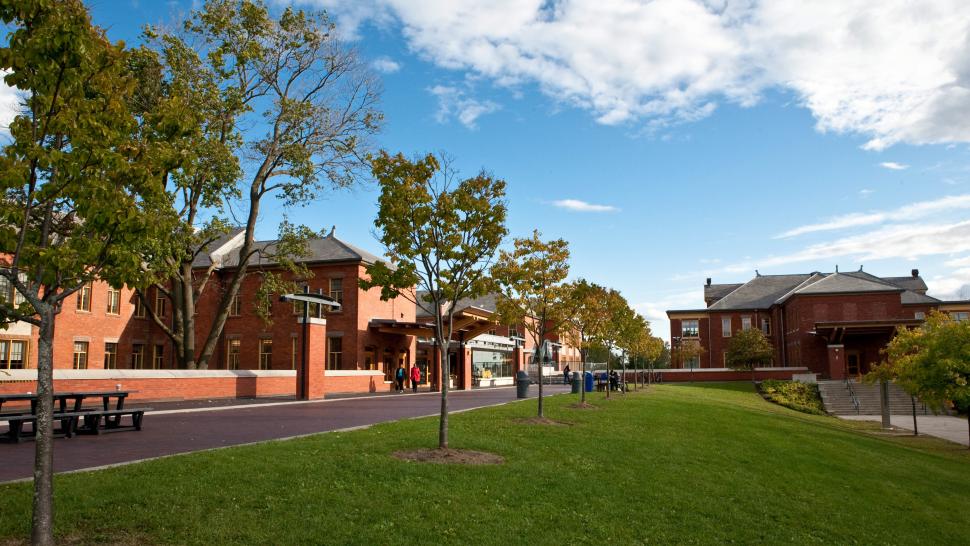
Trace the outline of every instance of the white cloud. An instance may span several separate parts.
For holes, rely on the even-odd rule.
[[[564,199],[553,201],[552,204],[557,207],[579,212],[615,212],[619,210],[618,208],[608,205],[602,205],[589,203],[581,200],[573,199]]]
[[[436,119],[439,123],[445,123],[453,117],[468,129],[477,129],[476,121],[479,117],[499,110],[502,106],[490,100],[480,101],[467,95],[463,90],[449,86],[437,85],[427,90],[438,99],[438,109],[435,115]]]
[[[810,245],[791,253],[731,264],[715,271],[704,272],[709,276],[715,273],[735,273],[753,271],[757,268],[763,269],[789,267],[795,264],[810,262],[835,264],[837,258],[848,258],[854,263],[863,263],[887,259],[899,259],[914,260],[925,256],[940,255],[951,255],[955,253],[970,252],[970,220],[951,223],[917,223],[889,225],[860,234]]]
[[[386,57],[380,57],[376,59],[371,63],[375,70],[386,74],[397,73],[401,68],[401,64],[390,58],[385,56]]]
[[[908,165],[902,164],[895,162],[883,162],[879,164],[882,167],[891,170],[904,170],[908,168]]]
[[[589,110],[601,124],[645,123],[648,127],[695,120],[710,114],[720,101],[752,106],[768,88],[787,90],[815,116],[817,130],[863,135],[868,149],[882,149],[901,141],[914,144],[970,142],[970,125],[952,121],[965,118],[970,106],[970,15],[965,0],[936,0],[932,2],[885,0],[874,10],[871,0],[774,0],[770,2],[698,0],[558,0],[429,0],[418,2],[407,0],[301,0],[330,8],[350,34],[366,21],[398,25],[414,52],[441,67],[471,72],[501,85],[536,84],[555,100]]]
[[[4,71],[0,71],[0,133],[9,134],[9,125],[19,112],[21,106],[18,91],[14,88],[8,86],[1,80],[8,72]]]
[[[941,213],[948,211],[970,209],[970,194],[943,197],[937,200],[918,202],[889,211],[864,213],[852,213],[830,219],[823,222],[801,226],[784,232],[774,237],[777,239],[793,237],[809,233],[838,230],[893,221],[910,221]]]
[[[874,193],[875,193],[875,191],[870,189],[863,189],[858,192],[858,193],[861,198],[867,198]]]

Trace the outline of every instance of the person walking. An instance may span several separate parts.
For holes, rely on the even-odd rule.
[[[412,365],[410,372],[410,377],[412,390],[413,394],[418,392],[418,385],[421,379],[421,371],[416,365]]]
[[[403,363],[401,364],[396,371],[395,378],[397,390],[398,393],[404,393],[404,384],[406,375]]]
[[[570,376],[571,370],[569,365],[567,364],[564,369],[563,371],[564,379],[564,384],[569,384],[570,380]]]

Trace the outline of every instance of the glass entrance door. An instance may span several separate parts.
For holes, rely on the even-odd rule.
[[[846,359],[847,373],[850,378],[854,377],[858,378],[861,374],[861,370],[862,366],[860,354],[856,351],[846,353]]]

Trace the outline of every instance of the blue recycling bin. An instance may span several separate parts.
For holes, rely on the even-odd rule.
[[[593,392],[593,374],[589,372],[585,372],[585,382],[584,380],[585,388],[586,392]]]

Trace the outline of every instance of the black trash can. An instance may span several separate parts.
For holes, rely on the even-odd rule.
[[[581,389],[581,380],[580,373],[573,371],[571,381],[571,394],[579,394]]]
[[[528,397],[528,393],[531,382],[528,374],[524,371],[520,370],[517,374],[516,379],[517,394],[517,398],[523,399]]]

